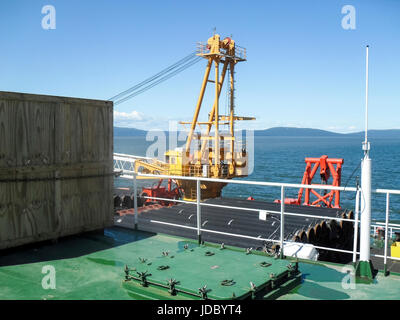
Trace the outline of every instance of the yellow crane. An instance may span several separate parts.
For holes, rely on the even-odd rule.
[[[190,128],[185,146],[174,150],[168,150],[165,154],[165,161],[155,160],[137,160],[135,164],[136,172],[168,175],[230,179],[236,177],[245,177],[248,173],[248,154],[246,149],[235,150],[235,120],[256,120],[252,117],[240,117],[235,115],[234,96],[235,88],[234,69],[238,62],[246,61],[246,50],[236,45],[234,40],[228,37],[221,40],[220,35],[215,34],[205,43],[199,43],[197,55],[207,60],[207,64],[193,118],[191,122],[179,122],[183,124],[189,124]],[[208,115],[208,121],[204,122],[198,121],[199,115],[208,83],[214,83],[215,91],[214,101],[211,111]],[[201,182],[201,199],[220,197],[222,188],[227,184],[222,182]],[[221,116],[219,99],[228,69],[229,79],[229,114]],[[184,200],[196,200],[196,181],[179,179],[175,182],[184,191]],[[228,133],[220,131],[222,125],[229,125]],[[195,131],[198,126],[206,126],[200,134]],[[209,79],[213,66],[215,73],[214,80]],[[194,140],[198,141],[196,149],[191,145]],[[219,71],[222,64],[222,72]]]

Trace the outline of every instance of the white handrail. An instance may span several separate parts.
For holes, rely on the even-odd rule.
[[[197,230],[199,240],[200,242],[202,232],[214,233],[243,238],[268,241],[281,244],[281,255],[283,252],[283,245],[292,242],[284,240],[284,216],[287,215],[352,222],[359,226],[358,212],[357,211],[355,219],[350,219],[338,217],[313,215],[298,213],[285,212],[284,196],[285,188],[296,188],[346,191],[362,193],[362,189],[358,192],[356,187],[339,187],[315,184],[311,185],[273,182],[267,182],[243,180],[222,179],[199,177],[194,177],[170,175],[163,175],[136,173],[135,171],[117,168],[121,178],[133,179],[135,191],[137,187],[136,177],[139,176],[157,179],[175,179],[196,181],[197,188],[196,189],[196,202],[154,197],[145,197],[143,198],[191,204],[197,205],[197,227],[191,227],[170,223],[152,220],[151,222],[163,224],[190,229]],[[281,232],[279,240],[269,239],[229,233],[206,229],[203,229],[200,224],[201,220],[200,213],[202,206],[218,207],[236,210],[256,211],[266,210],[264,209],[248,208],[222,205],[200,202],[199,193],[201,193],[200,182],[221,182],[234,184],[253,185],[268,187],[281,187],[281,196],[280,211],[267,210],[270,213],[281,215]],[[388,235],[388,229],[395,229],[400,229],[400,224],[393,224],[389,223],[389,219],[390,211],[389,207],[390,195],[400,195],[400,190],[386,189],[373,189],[371,193],[386,194],[386,206],[385,223],[377,222],[370,226],[375,228],[378,224],[385,226],[385,244],[384,255],[370,254],[372,256],[384,259],[385,274],[386,273],[387,259],[400,261],[400,258],[392,257],[387,255]],[[357,248],[358,226],[354,229],[354,242],[352,251],[318,246],[313,247],[320,249],[353,254],[353,262],[356,258],[356,255],[361,252],[357,252]],[[114,160],[132,162],[136,159],[142,159],[151,160],[151,158],[133,156],[122,154],[115,154]],[[137,205],[135,200],[135,224],[137,224]],[[356,196],[356,212],[358,207],[358,203],[361,197]],[[135,192],[136,199],[137,192]]]

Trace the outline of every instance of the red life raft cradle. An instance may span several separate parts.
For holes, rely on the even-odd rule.
[[[324,155],[319,158],[305,158],[306,167],[301,184],[310,185],[317,185],[319,186],[324,185],[335,186],[337,187],[341,185],[341,171],[344,160],[334,158],[330,159],[327,155]],[[329,192],[326,190],[307,188],[300,188],[297,198],[285,198],[285,204],[315,206],[320,207],[322,206],[330,208],[340,208],[340,190],[332,190]],[[312,184],[312,181],[319,168],[321,183],[319,184]],[[332,177],[332,183],[328,184],[329,177]],[[311,200],[311,195],[313,195],[317,198],[315,200]],[[302,202],[303,193],[305,193],[305,197],[304,202]],[[280,203],[280,200],[275,200],[274,203]],[[322,191],[322,194],[318,193]]]
[[[175,203],[167,200],[163,200],[144,198],[145,197],[169,199],[177,200],[181,198],[182,192],[173,179],[168,179],[167,187],[161,186],[163,179],[160,179],[157,185],[150,187],[143,187],[140,196],[144,205],[147,205],[156,202],[164,206],[169,206],[175,204]],[[175,185],[175,187],[172,186],[173,182]]]

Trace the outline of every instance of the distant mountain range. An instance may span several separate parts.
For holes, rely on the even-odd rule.
[[[264,136],[287,137],[363,137],[365,132],[359,132],[343,134],[324,130],[307,128],[279,127],[276,127],[263,130],[255,130],[254,133],[255,136]],[[400,138],[400,129],[390,129],[386,130],[369,130],[368,134],[370,138]],[[123,136],[127,137],[130,136],[146,136],[147,131],[133,128],[114,127],[114,136],[120,137]]]
[[[142,130],[133,128],[115,127],[114,128],[114,136],[146,136],[147,132],[147,131]]]

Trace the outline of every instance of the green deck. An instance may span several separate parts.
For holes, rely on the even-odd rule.
[[[63,239],[56,244],[41,244],[34,247],[2,252],[0,259],[0,299],[145,299],[154,298],[165,299],[170,296],[166,290],[152,287],[133,290],[129,290],[123,280],[125,276],[124,269],[126,264],[131,267],[142,268],[155,273],[154,279],[163,280],[173,277],[181,281],[182,287],[196,289],[204,285],[214,290],[208,293],[218,298],[226,298],[232,296],[232,287],[217,289],[216,281],[233,278],[236,283],[235,295],[248,291],[249,287],[248,279],[257,285],[265,280],[266,268],[258,268],[257,264],[270,258],[263,255],[252,254],[248,255],[238,249],[231,264],[226,264],[226,253],[231,252],[211,247],[198,247],[190,240],[158,234],[152,234],[116,228],[110,228],[105,231],[105,235],[89,234]],[[400,299],[400,277],[393,274],[386,278],[380,272],[373,284],[357,283],[355,289],[344,289],[341,283],[346,274],[340,265],[299,262],[299,268],[303,276],[303,283],[278,299]],[[55,266],[56,274],[56,289],[43,289],[41,283],[44,276],[41,269],[47,265]],[[190,271],[197,265],[209,268],[210,272],[202,277],[190,277]],[[290,261],[286,260],[274,260],[279,262],[272,268],[285,268]],[[186,262],[185,255],[193,255],[193,264],[181,264],[181,260]],[[155,272],[159,264],[171,266],[167,270]],[[206,257],[202,255],[207,251],[215,251],[215,255]],[[152,263],[146,266],[139,261],[139,257],[148,259],[146,263]],[[162,255],[162,251],[170,251],[167,257]],[[189,249],[185,250],[183,245],[190,243]],[[193,283],[189,286],[185,284],[189,279]]]

